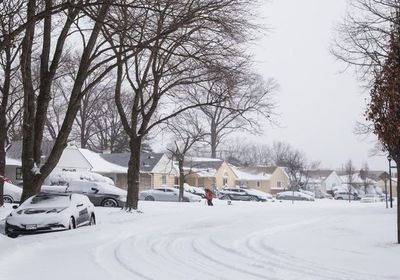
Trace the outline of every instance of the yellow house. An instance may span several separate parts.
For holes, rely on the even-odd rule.
[[[237,176],[234,171],[232,166],[225,161],[220,159],[206,158],[197,158],[193,157],[186,160],[184,165],[185,171],[185,183],[186,183],[192,186],[201,187],[212,189],[214,188],[221,189],[226,186],[231,188],[236,187],[236,182]]]
[[[283,167],[269,166],[256,166],[252,167],[233,168],[236,175],[236,185],[241,187],[248,188],[252,188],[271,193],[276,193],[284,190],[289,186],[290,182],[289,177],[285,171]]]

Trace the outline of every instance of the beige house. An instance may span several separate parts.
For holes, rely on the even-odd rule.
[[[283,168],[279,167],[269,166],[256,166],[252,167],[233,168],[237,177],[236,180],[236,185],[243,187],[252,188],[258,189],[262,191],[272,193],[276,193],[285,190],[289,186],[290,182],[289,177]]]
[[[141,152],[140,175],[140,191],[147,189],[164,186],[169,187],[173,187],[176,183],[175,179],[176,173],[171,160],[163,153],[157,153]],[[104,172],[100,172],[100,174],[113,178],[116,185],[124,189],[127,189],[127,173],[130,154],[128,153],[112,153],[110,154],[98,154],[102,159],[108,162],[119,166],[125,169],[125,173],[111,174],[106,175]]]
[[[184,166],[185,176],[185,183],[186,183],[192,186],[207,188],[211,189],[216,188],[221,189],[225,186],[232,187],[232,188],[236,186],[236,179],[237,177],[231,166],[226,162],[220,159],[208,158],[198,158],[194,157],[186,159]],[[176,170],[177,176],[179,176],[178,171],[177,164],[175,161],[174,165]],[[176,184],[180,183],[178,177],[176,179]]]

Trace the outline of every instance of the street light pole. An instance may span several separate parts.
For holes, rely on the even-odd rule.
[[[391,164],[392,157],[389,154],[387,158],[388,159],[389,165],[389,178],[390,182],[389,180],[390,197],[390,208],[393,208],[393,204],[392,187],[392,176],[391,169],[393,168]]]
[[[385,198],[386,208],[388,208],[387,192],[387,178],[385,174],[384,185],[385,183]]]

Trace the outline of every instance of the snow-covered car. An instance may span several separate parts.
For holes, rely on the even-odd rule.
[[[14,210],[6,217],[5,228],[6,235],[10,237],[16,237],[21,234],[29,234],[43,232],[66,230],[88,225],[93,225],[97,222],[94,210],[94,205],[89,201],[88,197],[80,194],[52,193],[40,193],[31,197]]]
[[[202,197],[200,198],[205,198],[205,190],[204,188],[191,186],[190,185],[185,183],[184,185],[184,189],[185,191],[190,193]],[[178,189],[179,189],[179,186],[174,187]]]
[[[79,181],[71,181],[68,186],[52,186],[42,185],[41,190],[45,192],[58,193],[74,193],[83,194],[89,197],[90,201],[96,206],[111,207],[123,207],[126,201],[127,192],[119,188],[104,182],[100,182],[88,181],[81,180]]]
[[[156,188],[143,191],[142,190],[139,194],[139,200],[156,201],[166,201],[177,202],[179,199],[179,190],[175,188],[166,187],[162,187],[160,188]],[[184,190],[183,201],[188,202],[199,202],[201,201],[201,197],[197,195],[192,194]]]
[[[360,196],[355,193],[344,192],[342,191],[337,191],[339,192],[334,192],[334,199],[339,200],[360,200],[361,198]]]
[[[5,203],[16,203],[20,201],[22,193],[22,188],[7,182],[4,182],[3,201]]]
[[[265,201],[268,199],[266,196],[263,192],[251,189],[233,188],[225,188],[219,192],[219,199],[224,200],[232,200],[251,201]]]
[[[360,202],[365,203],[372,203],[379,202],[383,201],[383,198],[374,194],[369,194],[365,195],[365,196],[361,198]]]
[[[123,207],[126,201],[127,191],[124,190],[112,185],[102,182],[81,181],[71,181],[67,187],[66,192],[83,194],[86,195],[95,206],[112,207]]]
[[[276,199],[281,200],[295,200],[310,201],[314,201],[314,198],[311,196],[302,192],[294,191],[286,191],[278,193],[277,192]]]

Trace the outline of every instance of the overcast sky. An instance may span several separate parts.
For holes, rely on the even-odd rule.
[[[356,121],[362,121],[366,95],[352,70],[341,73],[346,66],[334,58],[329,51],[330,46],[335,35],[334,27],[343,20],[346,10],[346,0],[275,0],[266,2],[262,9],[261,15],[265,18],[264,23],[269,25],[273,29],[266,37],[260,40],[254,52],[257,63],[258,70],[265,78],[273,76],[281,86],[275,97],[278,107],[280,127],[267,126],[262,141],[268,143],[282,140],[305,152],[310,160],[321,160],[323,167],[337,168],[351,158],[358,169],[363,162],[368,162],[371,169],[386,169],[387,165],[386,159],[382,157],[369,157],[369,151],[373,145],[373,137],[364,140],[353,133]]]

